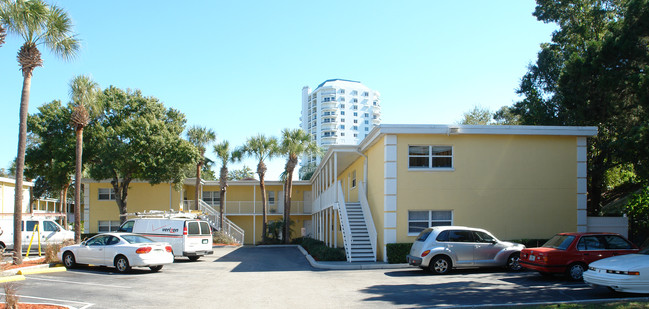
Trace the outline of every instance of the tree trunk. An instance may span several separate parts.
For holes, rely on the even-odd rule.
[[[266,166],[263,162],[259,162],[257,172],[260,179],[260,187],[262,203],[262,242],[266,244],[267,238],[267,205],[265,187],[264,179],[266,170]]]
[[[120,185],[117,178],[114,178],[111,182],[115,191],[115,199],[118,206],[119,211],[120,215],[120,225],[126,221],[127,215],[126,217],[127,211],[127,204],[128,186],[131,180],[130,177],[125,177]]]
[[[22,238],[21,229],[22,223],[23,187],[23,183],[25,156],[27,133],[27,121],[31,82],[32,76],[31,72],[24,72],[24,78],[21,99],[19,116],[20,118],[18,144],[16,163],[16,174],[14,208],[14,249],[13,260],[14,264],[22,264]]]
[[[81,236],[80,203],[81,187],[82,163],[83,141],[83,127],[81,127],[76,130],[76,143],[75,178],[75,190],[74,211],[75,217],[74,230],[75,236],[74,240],[76,244],[81,242]]]
[[[62,190],[61,191],[60,201],[61,207],[64,207],[67,211],[67,193],[69,188],[69,184],[65,184]]]
[[[194,206],[196,211],[199,209],[199,190],[201,179],[201,173],[202,161],[197,164],[196,176],[195,187],[195,199],[194,197],[195,204]]]
[[[224,218],[225,214],[224,211],[225,195],[227,187],[227,177],[228,171],[227,167],[222,167],[220,171],[219,184],[220,182],[220,197],[219,201],[220,207],[220,224],[221,230],[223,230]]]
[[[297,161],[291,158],[287,163],[286,168],[286,182],[284,214],[285,221],[284,228],[284,232],[283,239],[285,244],[288,244],[290,240],[290,213],[291,209],[292,187],[292,182],[293,174]]]

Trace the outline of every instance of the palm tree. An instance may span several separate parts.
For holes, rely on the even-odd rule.
[[[267,206],[265,186],[264,179],[267,168],[264,162],[266,159],[270,159],[276,156],[280,153],[277,139],[273,137],[268,138],[262,134],[257,135],[257,136],[249,138],[244,145],[236,150],[236,153],[242,156],[247,156],[256,158],[258,160],[257,173],[259,176],[262,204],[262,228],[263,232],[261,241],[266,242],[267,238]]]
[[[72,22],[64,10],[54,5],[48,5],[41,0],[17,0],[13,2],[3,1],[2,22],[9,33],[21,36],[24,42],[18,53],[18,59],[23,75],[23,83],[20,107],[19,138],[16,163],[16,176],[14,208],[14,244],[15,248],[13,258],[15,264],[22,264],[21,235],[23,188],[24,161],[27,135],[26,129],[31,82],[34,69],[42,65],[43,61],[38,46],[43,45],[57,56],[67,60],[75,57],[80,45],[72,29]]]
[[[284,243],[288,243],[290,239],[290,212],[292,192],[293,173],[298,162],[298,158],[305,154],[315,154],[319,152],[319,148],[315,141],[311,140],[311,135],[300,129],[284,129],[282,132],[281,153],[288,156],[285,168],[285,180],[284,217],[285,225],[284,223],[283,239]]]
[[[220,188],[220,222],[220,226],[223,230],[225,194],[227,188],[228,172],[227,162],[233,162],[239,159],[241,153],[235,152],[231,152],[230,145],[228,141],[224,141],[214,146],[213,150],[216,155],[221,159],[222,164],[221,164],[219,180]]]
[[[201,172],[202,168],[206,161],[205,154],[206,146],[211,143],[217,138],[213,130],[197,126],[194,126],[188,129],[187,134],[188,139],[199,151],[200,157],[197,163],[196,171],[195,194],[194,200],[196,209],[198,209],[199,201],[199,190],[201,179]]]
[[[76,136],[75,161],[75,200],[74,205],[75,223],[74,227],[75,233],[75,242],[80,244],[81,240],[80,202],[81,190],[82,166],[83,140],[83,130],[88,124],[95,109],[97,95],[100,90],[99,86],[88,76],[81,75],[74,78],[70,83],[70,95],[72,99],[73,110],[71,116],[70,124],[74,127]]]

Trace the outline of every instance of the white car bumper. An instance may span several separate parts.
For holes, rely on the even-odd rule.
[[[601,286],[608,287],[618,292],[639,293],[649,293],[649,280],[642,280],[637,276],[633,276],[617,274],[602,273],[589,270],[583,273],[584,282],[592,286]]]

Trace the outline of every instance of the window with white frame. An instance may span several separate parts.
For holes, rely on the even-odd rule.
[[[207,203],[208,205],[213,206],[220,205],[220,191],[203,191],[203,201]]]
[[[429,227],[438,226],[448,226],[453,225],[453,212],[450,210],[439,211],[439,210],[418,210],[414,211],[408,211],[408,235],[412,236],[419,234],[423,230]]]
[[[351,93],[351,95],[356,95],[359,93],[355,90],[354,89]]]
[[[98,191],[98,200],[115,200],[115,192],[113,188],[99,188]]]
[[[98,221],[98,232],[102,233],[103,232],[110,232],[117,231],[120,225],[120,221],[100,221],[102,220]]]
[[[345,111],[340,111],[340,115],[345,115]]]
[[[268,202],[270,205],[274,205],[275,203],[275,192],[273,191],[269,191],[268,194]]]
[[[444,169],[453,168],[453,146],[433,146],[429,145],[427,146],[409,146],[408,163],[408,167],[411,169]]]

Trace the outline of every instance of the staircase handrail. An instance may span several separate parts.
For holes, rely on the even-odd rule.
[[[337,195],[336,197],[337,201],[335,204],[339,214],[340,222],[343,238],[344,247],[347,261],[351,261],[351,245],[352,239],[349,221],[347,214],[346,205],[341,182],[337,180]]]
[[[245,231],[239,227],[230,220],[227,217],[223,216],[223,227],[220,226],[220,218],[222,214],[218,211],[205,202],[199,199],[199,210],[204,213],[209,217],[214,217],[207,221],[216,229],[223,232],[234,239],[237,243],[242,244],[244,243]]]
[[[369,236],[372,249],[375,260],[376,260],[377,250],[377,233],[376,228],[374,224],[371,212],[369,207],[369,203],[367,199],[367,195],[365,191],[365,183],[363,182],[359,187],[359,198],[361,207]]]

